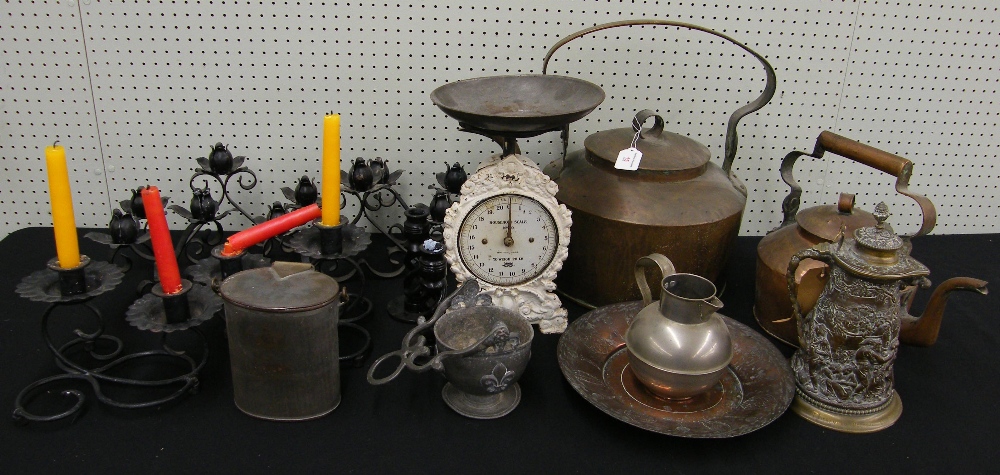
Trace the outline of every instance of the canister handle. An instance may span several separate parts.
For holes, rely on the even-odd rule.
[[[802,323],[805,318],[798,301],[798,285],[795,279],[796,271],[801,261],[805,259],[814,259],[830,263],[831,261],[829,252],[815,248],[806,248],[798,252],[792,257],[789,263],[786,276],[787,282],[787,286],[793,309],[793,316],[796,321],[796,327],[798,335],[799,346],[804,348],[806,344],[803,337],[802,330]],[[828,246],[828,243],[822,243],[818,246]]]
[[[761,108],[770,101],[776,91],[776,77],[773,68],[764,57],[740,42],[722,33],[703,27],[687,23],[657,19],[632,19],[601,24],[578,31],[560,40],[549,49],[544,58],[543,63],[542,74],[546,74],[549,61],[555,52],[565,44],[577,38],[602,30],[622,26],[654,25],[673,26],[705,32],[726,40],[741,48],[754,57],[764,66],[766,77],[766,84],[762,93],[754,100],[735,111],[728,120],[725,144],[725,152],[722,168],[729,174],[736,154],[738,143],[737,124],[743,117]],[[564,154],[565,160],[565,151],[568,146],[568,136],[569,124],[563,127],[561,136],[563,140]]]
[[[923,195],[910,191],[908,187],[914,164],[910,160],[844,137],[829,131],[823,131],[818,137],[812,153],[794,151],[786,155],[780,164],[780,173],[783,181],[790,186],[790,192],[782,202],[783,218],[781,227],[794,222],[799,209],[802,189],[793,176],[793,169],[798,157],[805,155],[816,158],[822,158],[827,151],[897,177],[895,188],[897,192],[916,201],[922,213],[922,221],[920,229],[908,238],[928,234],[936,225],[936,210],[932,202]]]
[[[646,278],[645,271],[646,268],[652,268],[660,270],[660,280],[676,273],[676,270],[671,260],[662,254],[654,253],[640,258],[635,262],[634,273],[635,279],[643,299],[643,305],[646,306],[652,303],[652,294]]]
[[[633,131],[639,134],[638,139],[644,139],[648,136],[659,138],[663,131],[665,123],[663,118],[655,112],[647,108],[636,113],[632,121],[632,125]],[[643,134],[642,126],[649,117],[654,117],[654,125]]]

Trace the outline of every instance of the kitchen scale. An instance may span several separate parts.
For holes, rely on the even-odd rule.
[[[485,136],[500,144],[503,150],[482,163],[463,185],[460,200],[448,209],[444,221],[445,257],[458,282],[475,279],[479,282],[481,294],[488,294],[496,305],[514,310],[545,333],[562,333],[567,327],[567,313],[556,294],[554,280],[567,256],[572,221],[570,211],[554,198],[559,188],[534,162],[521,156],[516,140],[555,131],[568,135],[568,124],[585,117],[604,100],[605,94],[599,86],[584,80],[556,75],[521,75],[476,78],[449,83],[431,92],[432,102],[459,122],[461,130]]]

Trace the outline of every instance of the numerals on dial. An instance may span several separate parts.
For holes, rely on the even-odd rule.
[[[541,203],[524,195],[506,194],[488,198],[477,204],[466,217],[458,231],[458,253],[466,267],[479,279],[495,285],[508,286],[524,283],[540,275],[553,259],[558,245],[558,233],[553,217]]]

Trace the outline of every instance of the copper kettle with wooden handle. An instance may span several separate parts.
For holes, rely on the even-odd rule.
[[[915,200],[923,213],[922,226],[912,237],[928,234],[936,224],[936,210],[929,199],[908,189],[909,179],[913,171],[913,163],[907,159],[826,131],[819,135],[812,153],[793,151],[782,160],[780,171],[783,180],[791,189],[782,204],[784,218],[780,226],[767,234],[758,245],[754,314],[761,327],[771,335],[793,346],[799,346],[792,305],[787,296],[787,273],[789,260],[798,252],[824,242],[831,242],[844,233],[850,235],[857,229],[874,226],[876,221],[872,214],[854,207],[854,195],[841,194],[837,204],[812,207],[799,211],[802,190],[793,176],[793,168],[798,158],[804,155],[820,159],[828,151],[897,177],[896,191]],[[960,277],[943,282],[935,291],[935,297],[925,312],[924,323],[916,325],[917,319],[908,315],[908,309],[917,288],[912,285],[904,289],[901,301],[902,326],[900,342],[927,347],[935,341],[947,295],[953,290],[980,290],[986,283],[975,279]],[[827,281],[827,264],[819,260],[805,259],[798,267],[794,277],[798,290],[798,302],[806,313],[813,307]]]

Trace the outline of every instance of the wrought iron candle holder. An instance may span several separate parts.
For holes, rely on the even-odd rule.
[[[123,272],[128,272],[133,264],[133,258],[121,251],[130,250],[132,255],[151,262],[155,260],[151,250],[147,244],[150,236],[143,231],[139,220],[145,217],[140,194],[142,187],[133,191],[133,198],[119,202],[121,209],[114,209],[106,232],[89,232],[83,237],[108,246],[113,250],[107,262],[114,263],[121,258]],[[164,196],[164,204],[170,199]]]
[[[468,179],[468,175],[464,168],[460,163],[456,162],[444,172],[440,172],[435,175],[439,186],[433,185],[427,187],[435,191],[428,205],[431,213],[431,218],[432,228],[439,232],[443,224],[443,220],[446,212],[453,202],[457,202],[461,194],[461,188]]]
[[[61,382],[84,381],[90,385],[97,400],[109,406],[125,409],[138,409],[156,406],[175,400],[197,389],[197,375],[207,359],[207,348],[203,336],[199,333],[202,348],[201,359],[196,361],[186,352],[177,351],[166,345],[164,336],[161,349],[121,355],[124,345],[121,339],[104,333],[103,314],[89,301],[115,288],[122,281],[123,271],[113,263],[96,261],[81,255],[81,264],[75,268],[61,269],[56,259],[50,260],[46,269],[35,272],[25,277],[15,289],[19,295],[32,301],[49,303],[41,317],[42,337],[63,373],[38,380],[24,388],[16,397],[13,418],[20,422],[49,422],[77,416],[83,408],[86,398],[78,389],[66,389],[61,393],[74,399],[71,407],[55,414],[35,414],[25,407],[47,386]],[[140,298],[132,307],[146,301],[159,300],[164,321],[155,326],[156,318],[130,318],[134,325],[149,331],[168,332],[192,327],[212,316],[222,305],[210,290],[207,296],[196,290],[187,282],[183,293],[164,306],[163,297],[152,294]],[[89,332],[78,328],[73,331],[75,337],[57,347],[49,331],[49,319],[56,310],[64,307],[83,309],[96,320],[97,328]],[[189,369],[184,374],[160,379],[141,379],[115,375],[115,369],[150,357],[165,358],[183,363]],[[102,388],[104,384],[145,389],[178,387],[168,395],[138,402],[121,401],[107,395]],[[79,360],[79,354],[86,354],[94,363],[89,365]],[[188,317],[185,321],[165,322],[168,312],[175,321]],[[150,322],[142,326],[135,322]]]
[[[340,284],[358,276],[358,286],[350,292],[344,284],[347,295],[346,301],[340,311],[339,328],[355,332],[361,334],[362,345],[360,350],[340,357],[342,361],[348,361],[359,365],[371,347],[371,338],[369,332],[355,323],[369,315],[373,309],[372,301],[363,295],[367,280],[361,261],[355,257],[365,250],[371,242],[370,234],[354,224],[343,220],[339,226],[324,226],[318,220],[311,226],[296,231],[287,241],[287,246],[300,255],[310,259],[319,271],[327,274],[336,279]],[[346,272],[340,272],[339,269],[345,265],[350,269]]]
[[[221,220],[235,211],[244,217],[251,225],[258,221],[252,216],[233,199],[228,188],[232,179],[236,176],[236,182],[242,190],[250,190],[256,187],[258,180],[254,172],[244,164],[246,156],[234,156],[223,143],[216,143],[207,157],[200,157],[196,159],[199,166],[189,180],[189,187],[193,194],[189,209],[174,204],[168,208],[186,219],[189,223],[178,242],[175,253],[179,259],[186,258],[191,262],[208,257],[212,249],[224,241],[224,231]],[[218,202],[212,197],[209,178],[215,181],[221,189],[221,198]],[[205,237],[199,237],[199,232],[206,226],[210,227]],[[203,177],[203,187],[198,187],[195,181]],[[228,205],[232,208],[220,212],[222,205]]]
[[[371,301],[363,296],[366,283],[365,272],[356,256],[365,250],[371,242],[371,236],[363,229],[351,223],[342,221],[341,226],[324,226],[317,221],[314,225],[298,230],[288,241],[288,246],[301,256],[311,259],[319,271],[326,273],[342,284],[357,275],[360,289],[348,293],[351,302],[361,302],[362,312],[351,321],[358,320],[369,314],[372,307]],[[349,268],[347,272],[338,271],[345,265]]]
[[[272,260],[260,254],[255,254],[244,251],[232,256],[223,255],[223,246],[217,246],[211,250],[211,257],[199,260],[193,265],[185,269],[185,273],[190,277],[192,281],[209,287],[216,292],[224,279],[240,271],[272,265]]]

